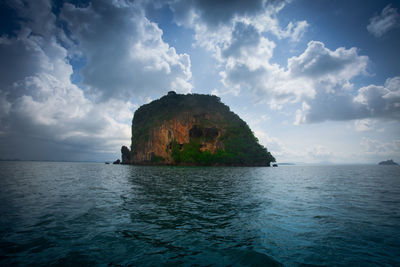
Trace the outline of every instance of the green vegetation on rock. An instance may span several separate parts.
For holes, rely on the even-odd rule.
[[[151,158],[151,162],[154,163],[160,163],[164,161],[164,158],[160,156],[158,156],[154,154],[152,154]]]

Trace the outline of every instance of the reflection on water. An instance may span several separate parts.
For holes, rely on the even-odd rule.
[[[400,174],[398,166],[292,166],[276,168],[255,168],[149,167],[78,163],[21,163],[0,163],[0,235],[0,265],[21,264],[102,265],[151,265],[168,264],[234,266],[262,265],[262,266],[311,264],[318,265],[399,265],[400,231],[398,227],[400,223]]]

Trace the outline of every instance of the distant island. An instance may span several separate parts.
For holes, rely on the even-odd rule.
[[[130,150],[125,146],[121,147],[122,164],[155,165],[189,165],[212,166],[268,166],[276,160],[267,149],[260,144],[246,123],[221,102],[219,97],[211,95],[195,94],[177,94],[172,91],[165,96],[142,106],[135,112],[132,123],[132,141]]]
[[[379,165],[399,165],[391,159],[390,160],[386,160],[386,161],[379,162]]]

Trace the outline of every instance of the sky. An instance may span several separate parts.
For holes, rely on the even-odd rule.
[[[400,163],[400,14],[398,1],[299,0],[285,1],[276,0],[232,1],[222,0],[100,0],[96,1],[4,0],[0,5],[0,159],[87,161],[105,161],[119,158],[121,145],[130,146],[132,116],[139,106],[161,97],[171,90],[181,93],[215,94],[247,123],[260,141],[274,155],[278,162],[313,163],[376,163],[390,158]]]

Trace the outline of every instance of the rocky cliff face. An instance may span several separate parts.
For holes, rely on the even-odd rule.
[[[195,116],[187,113],[179,118],[174,118],[160,123],[162,124],[151,129],[150,128],[148,140],[142,143],[134,141],[133,146],[136,152],[132,154],[132,161],[136,164],[147,162],[157,161],[157,157],[162,157],[165,164],[174,164],[174,160],[171,155],[173,142],[176,142],[180,150],[182,150],[184,144],[187,144],[197,139],[200,140],[200,152],[208,151],[214,153],[223,148],[223,143],[217,141],[223,130],[216,125],[205,127],[201,126],[201,122],[198,117],[208,118],[213,115],[205,113]]]
[[[205,95],[179,95],[171,91],[168,95],[141,107],[136,111],[133,119],[132,128],[131,164],[165,164],[204,165],[260,165],[265,166],[275,159],[261,146],[260,146],[248,127],[239,117],[230,111],[228,107],[221,103],[218,97]],[[251,151],[247,151],[249,147]]]

